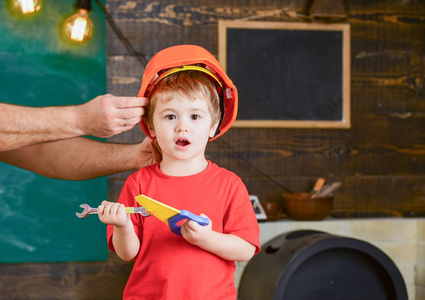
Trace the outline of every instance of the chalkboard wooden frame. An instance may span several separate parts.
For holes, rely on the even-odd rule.
[[[325,24],[282,22],[238,21],[219,21],[219,46],[218,59],[238,88],[239,94],[239,114],[234,126],[239,127],[284,128],[350,128],[350,24]],[[336,76],[328,79],[332,84],[325,84],[327,91],[330,87],[335,89],[329,98],[321,93],[306,92],[312,94],[306,96],[312,105],[306,105],[302,101],[302,110],[306,110],[305,119],[303,115],[294,117],[288,114],[271,118],[259,115],[259,101],[264,103],[265,99],[254,98],[254,93],[243,94],[240,87],[240,83],[251,85],[256,83],[245,79],[254,71],[245,65],[247,61],[251,62],[264,53],[255,53],[255,46],[268,42],[261,40],[269,34],[272,35],[277,33],[282,34],[283,38],[288,39],[278,43],[270,43],[266,46],[270,53],[281,50],[273,47],[287,47],[281,45],[289,45],[293,48],[306,46],[302,43],[298,43],[298,38],[291,40],[291,38],[306,34],[320,39],[320,44],[325,53],[334,53],[327,56],[331,63],[319,70],[315,69],[314,83],[330,76],[328,67],[336,64],[341,67],[335,71]],[[294,106],[296,101],[300,102],[297,97],[285,97],[267,103],[267,111],[278,111],[282,106],[288,107]],[[275,75],[271,76],[263,81],[269,86],[278,86],[280,91],[285,89],[285,83],[279,82],[273,82]],[[286,72],[281,74],[281,78],[290,78],[296,68],[289,68],[279,67],[279,71]],[[241,108],[254,112],[258,115],[254,118],[241,116]],[[321,39],[321,35],[336,34],[340,40]],[[316,61],[306,62],[317,66],[317,56],[307,54],[302,58],[316,60]],[[318,107],[319,103],[323,108],[321,112],[308,112],[311,106]],[[234,36],[241,37],[246,41],[229,38],[229,31]],[[307,49],[295,49],[297,53],[311,51],[312,46]],[[298,93],[302,93],[309,90],[308,83]],[[239,84],[235,80],[238,76],[231,73],[240,72]],[[249,60],[242,61],[241,56],[250,55]],[[302,78],[302,82],[306,76],[299,74],[298,79]],[[332,41],[332,45],[325,44],[328,40]],[[322,98],[316,102],[315,96]],[[235,55],[235,49],[241,53]],[[263,72],[261,78],[268,75]],[[284,59],[289,59],[286,54]],[[257,81],[257,76],[252,81]],[[250,97],[255,99],[245,100]],[[314,49],[312,53],[317,53]],[[231,71],[232,63],[234,67]]]

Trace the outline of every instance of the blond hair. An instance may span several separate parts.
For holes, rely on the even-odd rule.
[[[170,75],[164,78],[157,84],[152,92],[150,102],[147,109],[146,122],[153,130],[153,121],[152,119],[155,108],[158,101],[162,101],[167,102],[173,99],[174,95],[177,93],[181,95],[186,96],[191,100],[195,100],[200,98],[206,100],[212,120],[211,126],[217,123],[220,117],[220,102],[216,87],[209,77],[205,74],[201,72],[193,70],[185,70]]]

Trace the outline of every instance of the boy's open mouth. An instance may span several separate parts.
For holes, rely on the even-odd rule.
[[[190,144],[190,142],[188,140],[184,139],[178,139],[176,142],[177,145],[182,146],[186,146]]]

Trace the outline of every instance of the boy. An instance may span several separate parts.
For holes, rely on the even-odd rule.
[[[104,202],[99,208],[99,219],[108,225],[108,245],[125,261],[136,260],[124,293],[124,299],[201,299],[216,300],[236,299],[234,280],[235,261],[247,261],[260,250],[259,237],[259,227],[246,188],[239,177],[231,172],[219,167],[205,158],[205,149],[208,141],[221,135],[228,129],[236,118],[237,102],[236,89],[215,58],[203,48],[191,45],[170,47],[161,51],[153,57],[145,71],[139,96],[150,97],[147,116],[141,123],[144,132],[156,142],[162,154],[162,162],[143,168],[128,177],[117,203]],[[166,225],[153,216],[125,215],[124,206],[138,206],[134,196],[143,194],[173,207],[187,210],[210,219],[210,224],[205,226],[187,220],[181,226],[182,237],[172,233]]]

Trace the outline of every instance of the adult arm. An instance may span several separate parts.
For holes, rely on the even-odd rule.
[[[120,144],[108,143],[80,137],[66,140],[37,144],[14,150],[0,152],[0,161],[28,170],[47,177],[69,180],[82,180],[109,175],[120,172],[134,170],[157,162],[160,158],[151,140],[147,137],[141,144]]]
[[[103,138],[111,136],[131,129],[139,123],[147,105],[147,98],[131,97],[117,97],[110,94],[99,96],[88,102],[80,105],[70,106],[29,107],[0,103],[0,151],[4,151],[11,150],[30,145],[44,142],[67,139],[85,135],[93,136]]]

